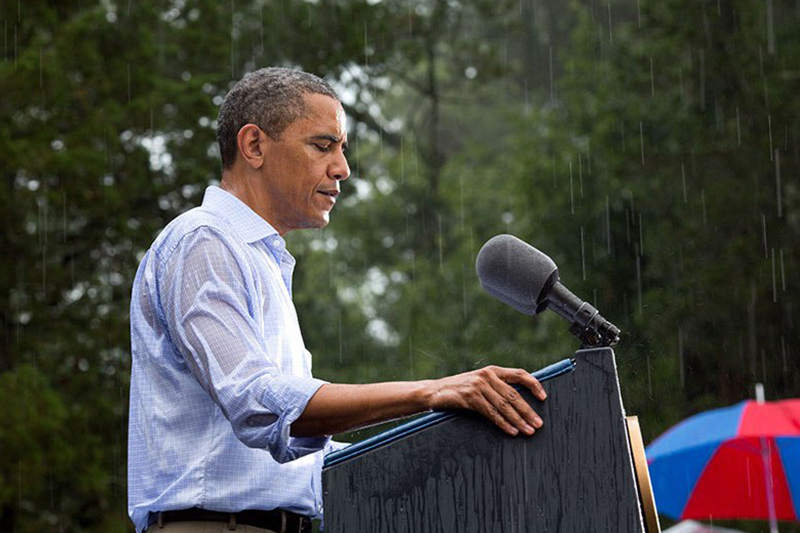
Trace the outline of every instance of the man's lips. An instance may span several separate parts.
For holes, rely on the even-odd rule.
[[[340,193],[340,191],[335,189],[331,190],[324,190],[316,191],[322,194],[323,194],[335,199]]]

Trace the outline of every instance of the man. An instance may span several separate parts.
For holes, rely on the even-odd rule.
[[[546,396],[539,383],[524,370],[492,367],[436,380],[358,385],[331,384],[312,378],[310,353],[306,350],[291,297],[291,278],[295,262],[282,237],[290,230],[325,227],[350,170],[344,154],[348,142],[343,109],[335,93],[325,81],[304,72],[272,68],[250,73],[232,88],[219,112],[218,135],[223,167],[221,186],[207,188],[202,206],[182,214],[164,229],[143,259],[133,284],[131,311],[133,365],[130,402],[129,455],[129,512],[137,530],[213,531],[238,527],[250,531],[310,531],[310,518],[321,516],[320,472],[324,449],[331,446],[329,436],[381,421],[434,409],[469,408],[485,415],[507,433],[531,435],[543,422],[508,383],[524,384],[541,400]]]

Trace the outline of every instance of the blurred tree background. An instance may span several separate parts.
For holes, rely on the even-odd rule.
[[[214,130],[219,103],[233,83],[249,70],[274,65],[299,67],[324,77],[337,87],[348,113],[353,174],[327,229],[288,235],[296,258],[295,300],[318,377],[350,382],[436,377],[493,363],[534,369],[570,355],[578,346],[558,317],[523,317],[482,292],[473,268],[476,252],[491,235],[510,232],[546,251],[560,266],[563,281],[625,331],[617,352],[626,409],[642,419],[646,443],[688,414],[752,397],[755,382],[764,382],[768,399],[796,397],[800,388],[797,314],[800,252],[800,3],[788,1],[631,0],[557,2],[553,0],[347,1],[85,0],[78,2],[0,0],[3,40],[0,62],[0,462],[0,528],[4,531],[130,531],[126,508],[126,419],[129,372],[129,293],[136,266],[159,230],[175,216],[200,202],[204,188],[221,177]],[[763,523],[738,524],[750,531],[766,530]]]

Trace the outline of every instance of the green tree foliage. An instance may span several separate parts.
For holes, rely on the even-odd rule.
[[[798,341],[793,315],[799,279],[793,266],[798,230],[796,184],[786,177],[798,164],[795,118],[798,114],[796,69],[798,61],[796,13],[778,2],[772,16],[761,6],[735,4],[724,6],[676,1],[642,6],[640,12],[616,14],[625,21],[608,27],[608,12],[575,7],[580,21],[573,35],[574,50],[565,55],[565,74],[560,87],[561,98],[554,117],[578,143],[557,143],[556,159],[591,159],[591,170],[581,187],[574,214],[563,225],[577,243],[578,225],[584,228],[589,271],[587,287],[599,287],[604,309],[628,309],[627,328],[633,337],[622,352],[647,368],[646,396],[631,390],[627,398],[642,410],[662,415],[655,424],[660,430],[673,421],[675,410],[682,415],[753,396],[753,382],[764,381],[774,398],[793,396],[799,389],[796,358],[791,354]],[[680,388],[679,401],[660,406],[673,388]],[[774,46],[769,41],[766,20],[773,24]],[[629,383],[646,383],[631,376]]]
[[[339,89],[350,121],[350,163],[354,170],[328,229],[289,235],[290,249],[299,258],[293,291],[317,376],[336,382],[357,382],[434,377],[491,363],[536,368],[569,356],[578,345],[557,316],[524,317],[481,292],[474,270],[476,251],[493,234],[510,232],[546,251],[561,267],[562,279],[626,331],[617,353],[627,409],[641,417],[649,439],[690,413],[750,397],[754,381],[764,381],[771,398],[798,395],[796,326],[798,214],[798,13],[788,2],[575,2],[569,6],[549,0],[270,1],[218,2],[207,0],[32,2],[0,1],[5,46],[0,61],[0,247],[5,259],[0,265],[0,529],[11,531],[117,531],[127,530],[125,478],[129,290],[139,260],[159,230],[180,212],[200,203],[204,187],[220,177],[214,130],[217,107],[234,80],[249,70],[270,65],[297,66],[326,77]]]

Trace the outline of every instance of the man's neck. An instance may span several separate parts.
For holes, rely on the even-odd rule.
[[[263,193],[253,186],[252,180],[235,169],[223,170],[220,188],[231,194],[248,206],[257,214],[275,228],[282,235],[284,234],[270,219],[269,199],[263,197]]]

